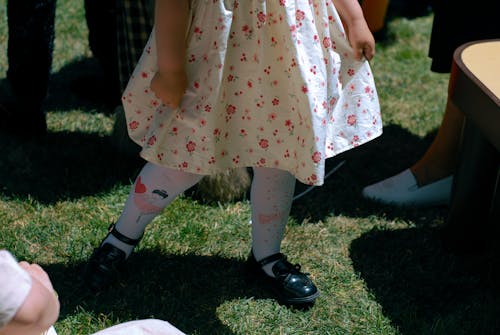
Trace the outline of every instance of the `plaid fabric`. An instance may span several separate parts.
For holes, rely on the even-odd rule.
[[[117,11],[118,15],[117,19],[118,59],[120,87],[123,92],[133,71],[140,57],[152,30],[154,14],[154,0],[117,0]]]

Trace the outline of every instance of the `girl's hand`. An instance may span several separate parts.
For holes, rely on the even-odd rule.
[[[23,269],[33,278],[37,280],[50,292],[54,292],[54,289],[52,284],[48,275],[39,265],[35,263],[31,264],[25,261],[21,261],[20,263],[19,261],[19,266]]]
[[[150,87],[157,97],[161,99],[164,104],[174,109],[179,106],[184,95],[187,87],[188,81],[187,77],[186,72],[182,70],[183,71],[171,72],[157,72],[153,78],[151,82]]]
[[[359,19],[352,21],[348,28],[348,38],[351,45],[354,51],[354,55],[357,60],[362,60],[363,55],[369,62],[374,56],[375,52],[375,40],[364,19]]]

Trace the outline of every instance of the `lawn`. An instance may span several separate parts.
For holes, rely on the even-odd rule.
[[[425,151],[441,121],[446,95],[448,75],[430,73],[427,51],[433,14],[410,19],[396,16],[389,22],[386,38],[377,42],[377,54],[372,64],[380,98],[385,128],[382,138],[333,159],[328,164],[329,168],[344,159],[346,163],[325,183],[294,203],[283,246],[291,261],[300,263],[311,275],[322,294],[313,307],[307,310],[291,309],[272,300],[257,284],[246,281],[241,270],[250,248],[249,203],[247,199],[228,202],[205,201],[196,191],[183,195],[149,226],[143,240],[130,259],[129,271],[108,291],[96,295],[84,289],[80,276],[82,267],[94,248],[105,235],[108,225],[118,218],[132,181],[143,164],[138,158],[118,152],[112,144],[113,113],[110,109],[75,96],[67,86],[82,74],[99,73],[89,49],[82,1],[60,0],[58,4],[53,72],[47,101],[49,136],[40,144],[0,135],[0,248],[10,249],[20,259],[40,263],[50,274],[61,301],[61,315],[55,327],[61,335],[89,334],[111,325],[129,320],[152,317],[167,320],[188,334],[329,334],[420,335],[424,334],[461,335],[500,334],[500,307],[498,293],[484,275],[475,259],[458,257],[446,251],[440,243],[439,230],[446,218],[447,208],[405,209],[378,205],[363,199],[360,194],[363,186],[408,167]],[[6,0],[0,0],[0,80],[4,80],[6,69]]]

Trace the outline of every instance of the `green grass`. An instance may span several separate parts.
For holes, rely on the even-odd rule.
[[[50,134],[44,143],[23,142],[0,134],[0,248],[8,248],[20,258],[40,263],[47,269],[59,294],[62,308],[56,327],[61,335],[89,334],[110,325],[133,319],[153,317],[167,320],[189,334],[329,334],[418,335],[427,334],[500,334],[498,294],[476,269],[481,267],[445,251],[440,244],[439,229],[446,217],[447,208],[416,210],[380,206],[362,199],[359,192],[364,185],[406,168],[426,149],[440,123],[446,97],[447,75],[431,74],[427,52],[432,16],[411,19],[395,18],[388,25],[388,39],[377,43],[377,54],[372,63],[380,97],[385,127],[384,135],[374,142],[332,160],[346,159],[346,164],[320,188],[316,189],[294,204],[283,247],[291,260],[301,263],[314,279],[322,294],[313,308],[303,311],[290,309],[275,302],[254,283],[246,282],[241,270],[250,246],[249,205],[247,200],[215,205],[188,194],[179,198],[149,226],[143,240],[130,260],[128,276],[121,278],[112,290],[94,296],[82,287],[80,273],[93,248],[105,235],[107,226],[118,217],[132,180],[143,164],[140,160],[116,152],[110,142],[113,119],[109,110],[81,101],[68,90],[67,83],[82,74],[96,69],[86,42],[87,35],[82,1],[60,0],[58,4],[54,69],[47,105]],[[6,50],[5,0],[0,0],[0,51]],[[7,66],[4,54],[0,55],[0,73],[4,76]]]

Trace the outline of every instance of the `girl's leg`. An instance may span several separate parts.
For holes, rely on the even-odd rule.
[[[400,173],[364,188],[362,193],[364,197],[384,203],[388,203],[401,206],[417,206],[422,207],[448,204],[450,199],[452,186],[452,176],[455,172],[460,145],[460,140],[465,117],[460,110],[448,99],[442,123],[434,140],[423,156],[414,165]]]
[[[295,184],[295,177],[288,172],[281,170],[269,168],[254,168],[254,175],[251,188],[252,228],[252,249],[254,257],[258,261],[273,254],[279,253],[282,239],[291,208]],[[271,262],[262,268],[268,275],[273,276],[272,267],[276,262]]]
[[[200,181],[203,176],[170,169],[158,166],[148,162],[141,171],[134,184],[127,199],[123,210],[114,228],[121,234],[131,239],[140,239],[144,232],[146,226],[169,204],[180,194]],[[109,234],[102,244],[109,243],[124,251],[128,257],[133,250],[133,246],[124,243],[111,234]]]
[[[119,269],[140,239],[147,225],[169,204],[180,194],[197,183],[203,176],[178,171],[147,163],[141,171],[131,190],[123,211],[118,220],[99,247],[95,249],[87,264],[84,275],[84,281],[92,290],[101,290],[112,284]]]
[[[284,255],[280,253],[280,248],[291,207],[295,183],[295,178],[288,172],[270,168],[254,168],[254,177],[251,188],[252,226],[252,252],[248,263],[250,271],[255,274],[260,274],[269,285],[279,300],[286,304],[312,304],[319,295],[319,292],[314,284],[305,273],[300,272],[300,265],[289,263]]]

